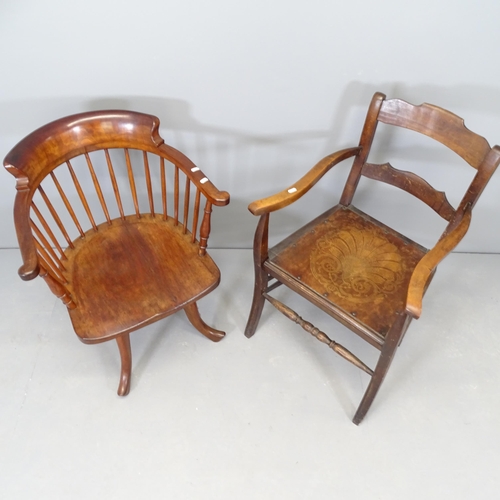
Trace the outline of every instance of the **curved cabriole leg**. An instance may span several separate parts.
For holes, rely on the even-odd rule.
[[[129,333],[119,335],[116,339],[120,353],[121,359],[121,371],[119,387],[117,392],[119,396],[125,396],[129,393],[130,389],[131,374],[132,358],[130,341],[130,337]]]
[[[359,406],[353,419],[353,423],[357,425],[362,421],[373,402],[392,362],[395,352],[405,331],[405,323],[407,319],[407,314],[401,314],[396,321],[388,333],[375,369],[372,377]]]
[[[254,253],[254,260],[255,280],[253,300],[247,324],[245,330],[245,335],[248,339],[253,336],[255,332],[262,313],[265,300],[263,293],[266,291],[268,283],[268,275],[262,268],[263,264],[268,257],[268,240],[269,214],[263,214],[260,219],[255,233],[253,255]]]
[[[194,327],[201,333],[212,341],[217,342],[221,340],[225,336],[225,332],[215,329],[206,324],[202,319],[199,313],[196,302],[194,302],[183,308],[189,320]]]

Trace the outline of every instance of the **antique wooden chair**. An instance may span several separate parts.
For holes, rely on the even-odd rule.
[[[81,341],[90,344],[116,339],[121,357],[121,372],[118,395],[126,395],[130,390],[131,367],[130,332],[183,309],[192,325],[212,341],[218,342],[225,334],[206,325],[199,314],[196,302],[217,287],[220,279],[220,271],[206,251],[213,205],[223,206],[229,203],[229,193],[218,191],[198,167],[179,151],[165,144],[158,132],[159,118],[137,112],[113,110],[90,112],[66,117],[39,128],[14,147],[5,158],[4,165],[17,180],[14,219],[23,262],[18,274],[25,281],[41,275],[51,290],[67,306],[74,329]]]
[[[260,218],[256,231],[254,243],[255,285],[253,301],[245,333],[248,338],[255,333],[266,299],[286,316],[372,377],[353,420],[358,425],[369,409],[385,376],[395,352],[411,320],[420,316],[423,296],[438,263],[454,248],[467,232],[473,207],[500,161],[500,146],[490,147],[485,139],[468,130],[459,117],[441,108],[427,104],[415,106],[398,99],[387,100],[383,94],[376,93],[371,102],[358,147],[341,150],[326,157],[318,163],[301,179],[283,191],[250,204],[249,211]],[[477,171],[456,210],[444,195],[414,173],[397,170],[388,163],[374,164],[367,162],[378,122],[409,129],[433,138],[459,155]],[[359,210],[351,204],[361,175],[398,187],[419,198],[449,223],[437,243],[430,251]],[[273,248],[268,250],[268,234],[270,213],[288,206],[303,196],[337,163],[352,157],[354,161],[339,203],[300,229]],[[373,370],[342,346],[335,342],[269,293],[282,283],[339,321],[380,351],[380,358]]]

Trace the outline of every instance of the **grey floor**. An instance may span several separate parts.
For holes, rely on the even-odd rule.
[[[120,359],[114,342],[89,347],[76,340],[66,311],[40,279],[24,284],[15,273],[20,261],[17,250],[1,250],[0,255],[0,499],[8,499],[324,499],[497,499],[500,486],[500,334],[500,255],[453,254],[441,266],[426,297],[421,320],[413,322],[371,411],[359,428],[350,422],[369,378],[267,305],[256,335],[250,341],[242,336],[252,292],[251,252],[246,250],[215,250],[211,252],[222,270],[222,286],[199,303],[204,320],[227,332],[227,338],[215,345],[195,331],[181,313],[133,334],[134,367],[131,395],[121,399],[116,394]],[[299,313],[373,365],[377,353],[338,324],[285,290],[277,290]]]

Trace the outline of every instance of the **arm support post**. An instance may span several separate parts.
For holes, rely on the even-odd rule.
[[[422,310],[422,301],[428,279],[435,268],[457,245],[462,239],[466,233],[470,225],[472,208],[470,204],[466,206],[463,216],[459,223],[422,258],[414,270],[410,280],[407,297],[406,312],[416,319],[420,317]]]

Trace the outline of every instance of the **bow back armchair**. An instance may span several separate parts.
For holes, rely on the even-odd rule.
[[[184,309],[191,323],[203,334],[213,341],[219,341],[225,333],[205,325],[199,314],[196,302],[218,286],[220,278],[219,270],[206,251],[209,236],[212,207],[228,205],[229,193],[219,191],[209,180],[184,154],[165,143],[159,134],[159,119],[153,116],[131,111],[111,110],[84,113],[63,118],[46,125],[27,136],[8,153],[3,164],[17,180],[14,213],[15,225],[23,261],[19,274],[24,281],[41,276],[55,295],[66,305],[75,331],[81,341],[90,344],[116,339],[121,357],[121,371],[118,394],[126,395],[130,390],[131,367],[130,332]]]

